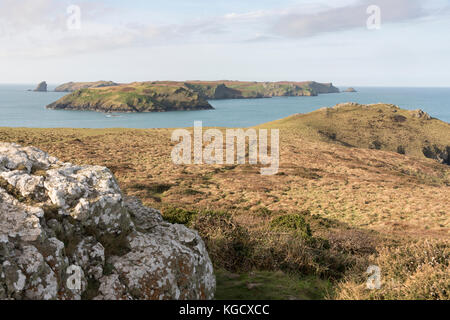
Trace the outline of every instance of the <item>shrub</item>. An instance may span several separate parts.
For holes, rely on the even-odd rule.
[[[366,288],[367,274],[364,273],[365,270],[351,270],[351,273],[342,282],[338,284],[336,291],[336,296],[330,298],[343,299],[379,299],[396,300],[400,299],[409,300],[422,300],[427,299],[450,300],[449,280],[450,264],[450,247],[448,241],[440,240],[421,240],[399,247],[383,247],[379,249],[377,254],[372,257],[368,262],[379,267],[381,271],[381,288],[377,290],[370,290]]]
[[[312,236],[310,225],[306,222],[304,217],[299,214],[288,214],[290,215],[285,215],[274,218],[271,222],[270,227],[272,230],[281,231],[288,231],[286,232],[293,231],[300,235],[304,238],[311,238]]]
[[[163,210],[163,214],[164,220],[174,224],[181,224],[189,226],[197,214],[197,212],[192,210],[188,210],[179,208],[174,208],[170,207]]]
[[[234,220],[231,215],[224,212],[209,211],[205,211],[198,214],[192,224],[192,228],[198,231],[202,238],[205,242],[210,256],[216,268],[222,268],[231,271],[237,271],[250,270],[252,266],[251,256],[253,251],[254,243],[247,229],[237,224]]]
[[[269,209],[265,207],[260,207],[254,212],[257,214],[264,217],[267,217],[272,215],[272,211]]]

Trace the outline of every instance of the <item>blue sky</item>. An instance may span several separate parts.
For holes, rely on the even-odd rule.
[[[356,0],[312,1],[308,0],[248,1],[178,0],[156,1],[132,0],[128,1],[110,0],[0,0],[0,83],[32,83],[44,80],[55,84],[70,81],[112,80],[122,82],[153,80],[224,79],[267,81],[290,80],[313,80],[333,83],[340,86],[450,86],[450,0]],[[377,5],[380,9],[382,27],[378,30],[370,30],[365,26],[368,15],[366,10],[369,5]],[[69,5],[77,5],[81,11],[81,29],[69,30],[66,25],[70,15],[66,12]]]

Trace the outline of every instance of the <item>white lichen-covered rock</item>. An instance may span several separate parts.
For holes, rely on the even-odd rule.
[[[40,150],[32,147],[22,147],[16,144],[0,143],[0,299],[212,299],[215,291],[215,281],[212,265],[203,241],[196,232],[180,225],[173,225],[165,222],[157,210],[145,207],[135,198],[124,199],[115,178],[107,168],[98,166],[81,166],[62,162]]]

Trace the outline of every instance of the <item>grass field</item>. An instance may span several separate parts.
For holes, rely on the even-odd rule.
[[[146,205],[160,209],[167,220],[185,224],[197,230],[206,242],[217,273],[218,284],[217,299],[403,299],[449,299],[450,183],[450,167],[427,158],[420,152],[427,143],[443,146],[450,145],[449,124],[416,117],[403,110],[392,111],[390,106],[379,106],[384,112],[363,109],[332,111],[331,121],[326,122],[327,111],[295,116],[265,126],[280,129],[280,171],[274,176],[260,176],[258,165],[173,165],[171,158],[171,129],[46,129],[0,128],[0,140],[38,147],[63,160],[75,163],[104,165],[112,170],[125,194],[141,198]],[[364,271],[373,264],[381,267],[383,287],[379,290],[367,290],[365,284],[368,276]],[[373,111],[383,120],[369,130],[365,126],[372,122]],[[380,148],[369,148],[375,137],[381,142]],[[406,152],[397,152],[398,140],[405,144]],[[399,128],[391,114],[403,116]],[[357,122],[352,133],[349,126]],[[357,120],[365,117],[367,121]]]

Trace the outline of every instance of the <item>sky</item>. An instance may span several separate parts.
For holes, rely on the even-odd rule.
[[[58,84],[70,81],[86,81],[109,80],[120,82],[159,80],[198,80],[300,81],[309,80],[332,83],[338,86],[450,86],[450,0],[265,0],[168,0],[164,1],[142,0],[0,0],[0,83],[36,83],[44,80],[51,84]]]

